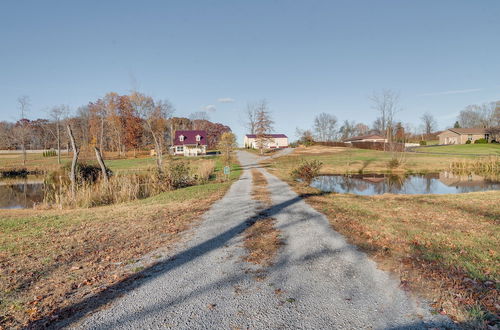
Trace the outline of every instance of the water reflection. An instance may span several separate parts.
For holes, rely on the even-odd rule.
[[[399,176],[379,174],[349,175],[328,175],[316,177],[311,184],[312,187],[328,192],[349,193],[360,195],[378,195],[386,193],[399,194],[451,194],[492,190],[500,190],[500,181],[493,181],[474,174],[465,176],[455,175],[451,171],[431,174]]]
[[[38,178],[28,177],[27,178],[0,180],[0,209],[30,208],[34,207],[34,204],[42,202],[44,197],[43,188],[43,180]]]

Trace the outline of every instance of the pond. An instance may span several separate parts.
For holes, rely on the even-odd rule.
[[[42,202],[44,197],[43,184],[43,178],[39,177],[27,176],[28,177],[12,179],[12,178],[0,180],[0,209],[8,209],[31,208],[37,203]]]
[[[318,176],[312,181],[311,186],[325,192],[348,193],[359,195],[380,195],[385,193],[398,194],[452,194],[493,190],[500,190],[500,181],[493,181],[477,175],[469,175],[465,176],[455,175],[449,172],[443,172],[428,174],[399,176],[379,174],[341,175],[330,175]]]

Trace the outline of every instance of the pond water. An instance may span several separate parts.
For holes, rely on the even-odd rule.
[[[33,177],[29,176],[24,178],[8,179],[0,180],[0,209],[32,208],[35,203],[39,203],[43,201],[44,194],[43,189],[43,178]]]
[[[493,181],[477,175],[461,176],[446,172],[432,174],[399,176],[379,174],[348,175],[330,175],[318,176],[312,181],[311,186],[325,192],[350,193],[358,195],[380,195],[385,193],[398,194],[451,194],[472,192],[494,190],[500,190],[500,181]]]

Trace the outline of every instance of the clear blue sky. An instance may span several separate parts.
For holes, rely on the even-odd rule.
[[[167,98],[176,106],[176,116],[184,116],[212,105],[211,119],[231,126],[241,140],[243,132],[241,113],[248,101],[267,99],[276,121],[276,131],[294,137],[295,127],[309,128],[315,115],[322,112],[334,113],[338,118],[372,123],[376,116],[367,97],[384,87],[399,91],[403,109],[397,119],[418,124],[420,115],[427,111],[435,114],[441,129],[453,124],[456,115],[465,105],[500,100],[500,0],[381,1],[145,1],[1,1],[0,6],[0,120],[15,120],[19,95],[30,95],[32,105],[29,118],[44,117],[46,108],[65,103],[73,110],[112,91],[125,94],[134,87],[157,98]],[[231,98],[234,102],[218,102],[222,98]]]

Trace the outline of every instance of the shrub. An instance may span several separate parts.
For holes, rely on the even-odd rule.
[[[482,139],[478,139],[473,142],[476,144],[487,144],[488,142],[488,140],[484,138],[480,138]]]
[[[94,183],[100,178],[101,174],[101,170],[100,166],[93,164],[86,163],[82,162],[77,164],[76,173],[77,181],[80,183]],[[68,163],[63,166],[63,170],[68,177],[71,170],[71,165],[72,164]],[[113,173],[110,169],[107,168],[108,176],[111,177]],[[56,173],[59,174],[61,173]]]
[[[471,144],[471,140],[467,140],[465,144]]]
[[[422,140],[421,142],[420,140],[419,144],[422,146],[426,146],[427,144],[427,142]]]
[[[190,168],[188,163],[182,162],[177,162],[179,163],[174,163],[170,165],[166,173],[166,177],[165,179],[168,186],[172,189],[176,189],[180,188],[185,187],[191,184],[190,172]]]
[[[294,179],[300,179],[304,181],[305,183],[309,184],[313,179],[315,177],[318,175],[323,163],[317,160],[313,160],[309,161],[306,160],[301,163],[298,167],[292,170],[291,175]]]
[[[390,169],[393,169],[398,167],[403,163],[398,158],[394,157],[390,159],[387,165]]]

